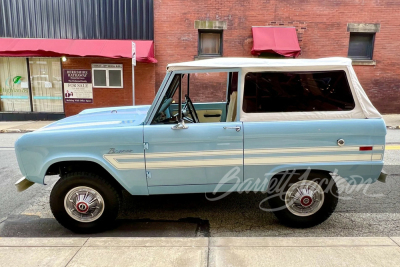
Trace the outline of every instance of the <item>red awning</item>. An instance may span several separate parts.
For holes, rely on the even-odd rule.
[[[294,27],[286,28],[288,27],[252,27],[253,41],[253,47],[251,53],[256,56],[261,54],[263,52],[272,52],[288,57],[295,57],[299,56],[301,49],[300,49],[297,37],[296,30]]]
[[[154,45],[153,41],[141,40],[93,40],[71,39],[38,39],[28,38],[24,39],[20,38],[0,38],[0,56],[34,57],[59,57],[63,56],[76,57],[94,57],[117,58],[132,58],[132,42],[136,42],[136,59],[138,62],[151,63],[157,63],[157,61],[154,57]]]

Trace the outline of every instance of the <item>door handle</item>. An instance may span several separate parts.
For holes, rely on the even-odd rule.
[[[204,114],[204,117],[221,117],[221,114]]]
[[[222,128],[227,129],[235,129],[238,133],[241,129],[241,127],[240,126],[232,127],[227,127],[225,126]]]

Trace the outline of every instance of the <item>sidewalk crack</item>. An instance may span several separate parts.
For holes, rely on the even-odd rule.
[[[90,238],[87,238],[83,245],[79,248],[79,249],[71,258],[67,263],[65,266],[66,267],[67,267],[72,260],[79,252],[85,245],[89,239]]]
[[[4,222],[8,219],[8,216],[4,217],[0,219],[0,224]]]
[[[389,238],[390,239],[398,246],[400,247],[400,244],[396,242],[396,241],[391,238],[393,237],[388,236]]]
[[[207,255],[207,267],[211,266],[209,265],[210,259],[210,237],[208,237],[207,240],[208,240]]]

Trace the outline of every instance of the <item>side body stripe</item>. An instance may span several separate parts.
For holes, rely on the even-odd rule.
[[[358,151],[360,146],[336,147],[306,147],[284,148],[258,149],[245,150],[244,154],[246,155],[244,162],[245,165],[273,165],[280,164],[334,162],[363,161],[382,161],[384,146],[380,145],[374,145],[372,156],[370,151],[362,152]],[[238,149],[233,150],[220,150],[188,151],[174,152],[152,153],[146,153],[146,161],[147,169],[189,168],[204,167],[233,166],[237,165],[238,160],[242,160],[243,151]],[[102,157],[109,162],[113,167],[120,170],[141,169],[145,169],[144,162],[144,153],[134,153],[132,154],[106,154]],[[276,154],[294,154],[292,155],[276,156]],[[209,157],[221,156],[221,158],[211,158]],[[322,154],[322,153],[333,152],[330,154]],[[314,153],[308,156],[307,153]],[[343,152],[352,152],[350,153],[341,153]]]

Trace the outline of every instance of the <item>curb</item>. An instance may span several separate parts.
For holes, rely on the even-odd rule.
[[[4,130],[0,130],[0,133],[26,133],[35,131],[37,129],[27,129],[23,130],[19,129],[2,129]]]
[[[400,126],[386,126],[387,129],[400,129]]]

